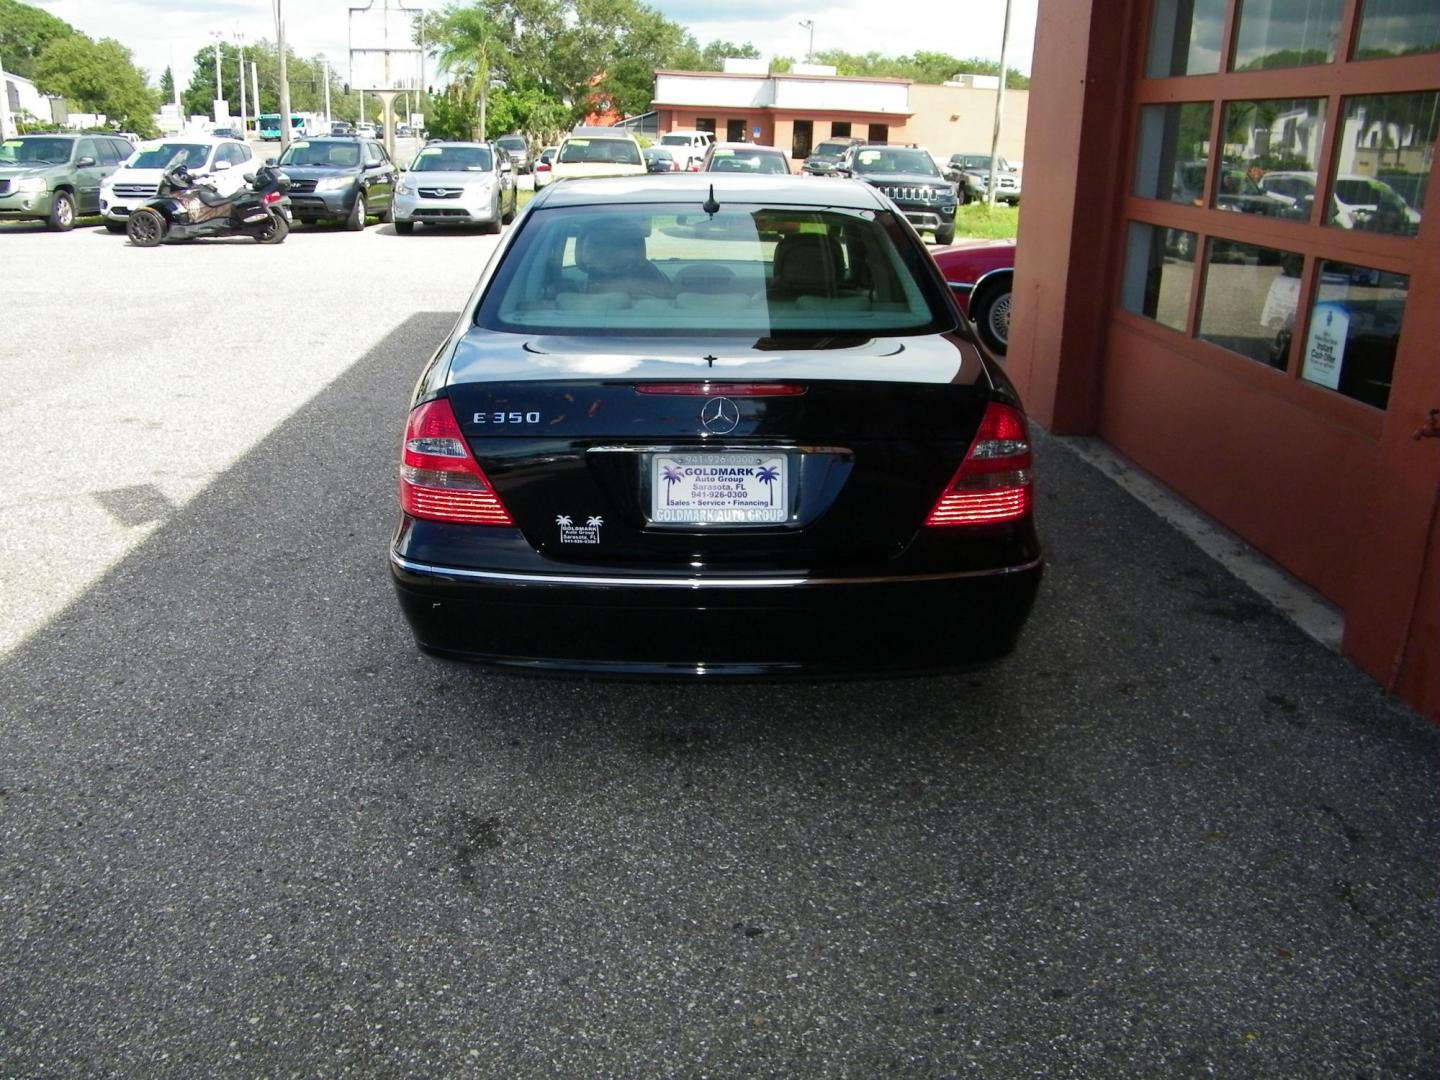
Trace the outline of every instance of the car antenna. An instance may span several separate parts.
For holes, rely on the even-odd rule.
[[[712,217],[719,212],[721,208],[719,203],[715,199],[713,182],[711,183],[707,200],[702,205],[702,210]]]

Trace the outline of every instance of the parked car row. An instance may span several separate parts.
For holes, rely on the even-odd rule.
[[[410,234],[416,225],[478,225],[496,230],[519,211],[513,160],[496,143],[432,142],[421,148],[403,173],[379,142],[353,135],[295,139],[278,159],[267,159],[288,178],[282,212],[302,224],[339,223],[358,232],[370,220],[393,221],[398,234]],[[238,139],[188,136],[153,141],[137,148],[116,135],[37,135],[20,137],[0,143],[0,219],[42,219],[58,232],[72,228],[78,216],[100,214],[110,232],[125,232],[131,216],[157,196],[167,171],[183,165],[189,178],[204,185],[205,199],[227,199],[242,191],[261,164],[248,144]]]

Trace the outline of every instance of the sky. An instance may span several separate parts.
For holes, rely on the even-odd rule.
[[[807,0],[648,0],[651,6],[688,28],[702,45],[714,39],[754,43],[765,57],[786,56],[803,60],[810,34],[799,22],[814,20],[814,50],[836,49],[897,55],[923,50],[999,59],[1005,0],[907,0],[902,15],[882,0],[833,0],[826,6]],[[186,84],[191,59],[199,48],[213,43],[212,32],[241,33],[249,40],[275,37],[271,0],[30,0],[93,38],[113,37],[133,50],[138,65],[150,72],[153,82],[173,59]],[[298,55],[327,54],[338,72],[348,71],[347,9],[361,0],[286,0],[285,13],[288,43]],[[1037,0],[1012,0],[1010,66],[1029,74]],[[409,0],[410,6],[441,7],[437,0]]]

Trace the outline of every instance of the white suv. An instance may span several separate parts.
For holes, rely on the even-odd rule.
[[[699,171],[707,150],[715,141],[714,133],[690,129],[672,131],[661,135],[659,145],[669,151],[684,171]]]
[[[182,135],[142,144],[121,167],[102,181],[100,191],[100,209],[110,232],[123,233],[131,212],[155,196],[163,171],[182,162],[197,180],[203,180],[224,196],[232,194],[245,185],[245,174],[257,167],[251,147],[238,140]]]
[[[648,173],[637,138],[628,129],[607,127],[578,127],[563,138],[552,164],[552,180],[638,175],[642,176]]]

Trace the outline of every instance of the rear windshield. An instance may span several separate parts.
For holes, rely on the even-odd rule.
[[[527,145],[524,139],[516,137],[503,137],[497,140],[500,146],[508,150],[525,150]]]
[[[558,161],[562,163],[599,163],[633,165],[643,165],[637,142],[628,139],[580,138],[567,140],[560,150]]]
[[[59,138],[35,137],[22,137],[5,140],[0,145],[0,163],[47,163],[56,164],[68,162],[75,140]]]
[[[788,174],[789,170],[784,157],[780,154],[755,151],[745,151],[723,148],[713,152],[709,170],[717,172],[741,172],[767,174]]]
[[[300,141],[292,143],[289,149],[284,153],[279,162],[280,166],[325,166],[348,167],[357,165],[360,160],[360,148],[357,142],[317,142]]]
[[[417,172],[431,171],[476,172],[487,172],[493,169],[492,154],[488,148],[480,146],[446,146],[442,147],[426,147],[420,150],[410,166],[410,171]]]
[[[814,148],[811,156],[824,159],[837,159],[842,156],[851,144],[844,142],[823,142]]]
[[[935,176],[941,175],[927,152],[921,150],[904,148],[864,148],[855,153],[854,171],[858,173],[902,173]]]
[[[672,204],[560,207],[535,211],[506,254],[476,313],[476,324],[503,332],[577,335],[636,334],[764,337],[931,333],[954,328],[948,306],[938,293],[924,253],[892,214],[882,211],[729,205],[714,214]]]
[[[166,143],[158,147],[142,151],[127,163],[127,167],[141,169],[164,169],[173,165],[184,164],[193,168],[202,165],[206,162],[210,147],[200,144]]]
[[[668,146],[688,146],[693,142],[693,137],[688,135],[666,135],[661,138],[661,145]]]

